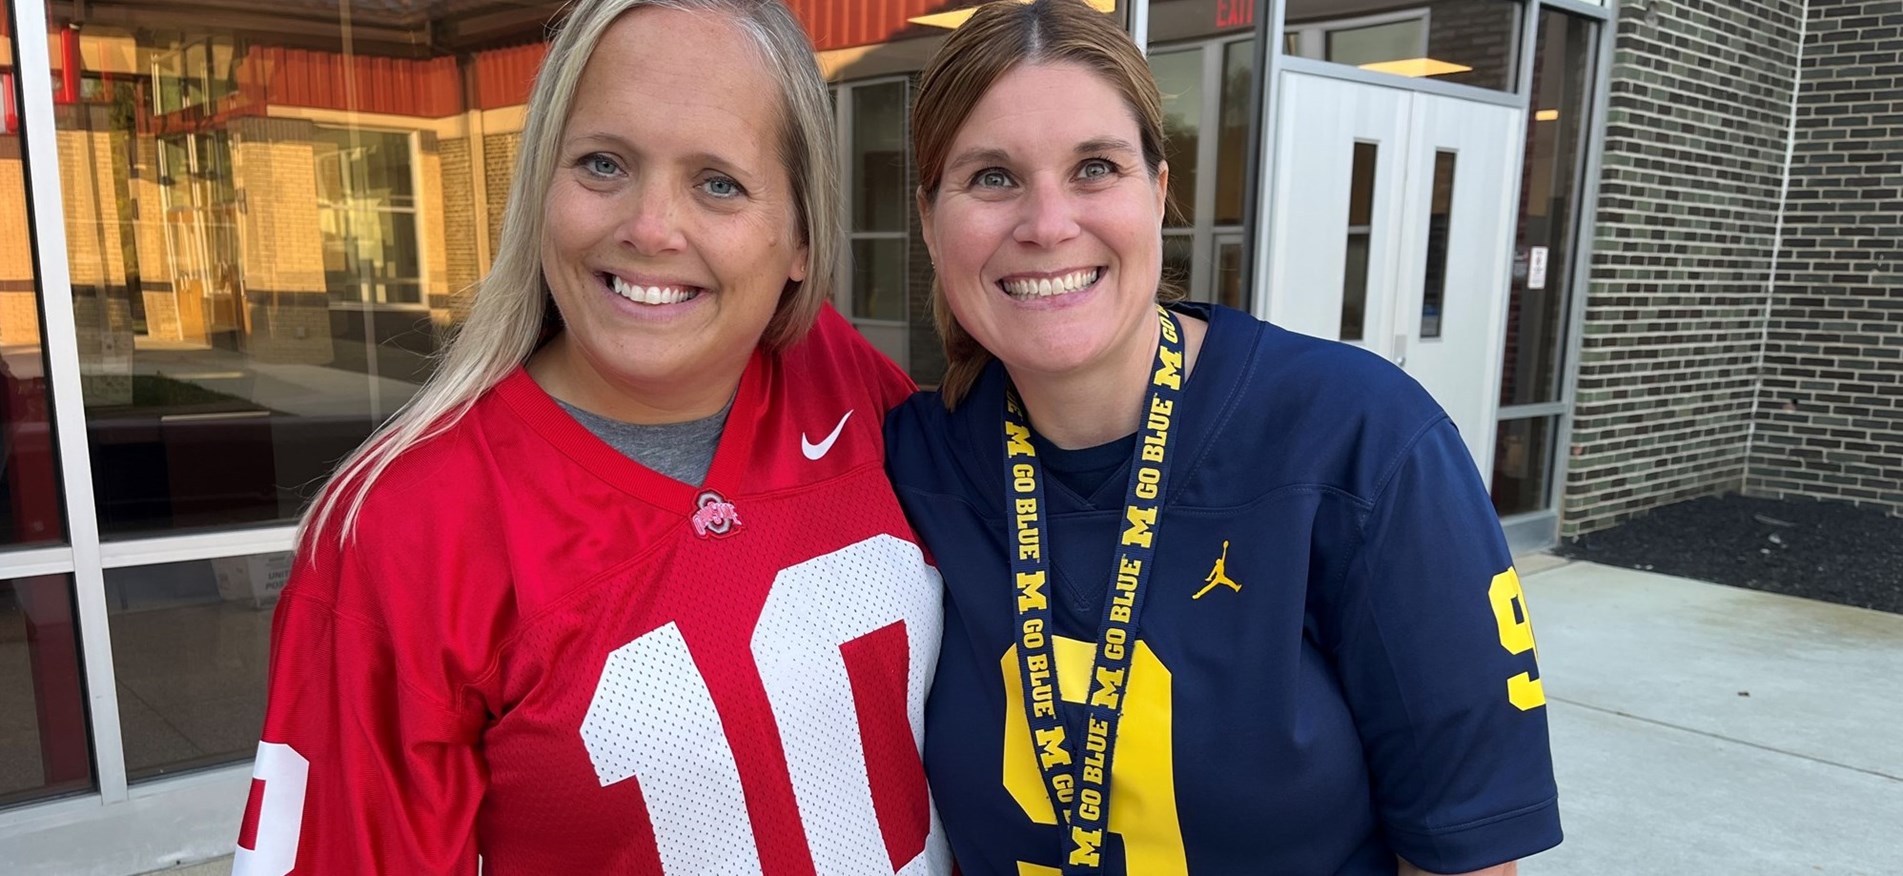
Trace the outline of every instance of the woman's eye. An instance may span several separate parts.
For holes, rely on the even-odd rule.
[[[989,188],[998,188],[1010,186],[1011,181],[1009,175],[1001,170],[992,169],[981,171],[974,179],[975,184],[980,187]]]
[[[1115,171],[1114,165],[1104,159],[1092,159],[1084,163],[1080,168],[1078,174],[1081,179],[1096,179],[1112,175]]]
[[[585,170],[594,175],[603,177],[612,176],[619,172],[620,166],[610,157],[600,153],[594,153],[583,157],[580,163]]]
[[[708,179],[701,184],[702,189],[713,197],[725,199],[736,197],[745,192],[736,181],[726,177],[714,177]]]

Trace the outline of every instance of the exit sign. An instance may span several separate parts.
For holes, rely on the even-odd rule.
[[[1219,29],[1250,26],[1254,25],[1255,0],[1216,0],[1216,16],[1215,27]]]

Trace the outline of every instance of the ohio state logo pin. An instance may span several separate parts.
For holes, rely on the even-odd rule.
[[[696,498],[697,509],[690,520],[697,535],[703,538],[728,536],[735,533],[742,527],[742,523],[733,504],[724,499],[719,493],[713,490],[704,490]]]

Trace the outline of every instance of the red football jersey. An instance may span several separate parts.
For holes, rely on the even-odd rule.
[[[756,354],[744,373],[704,488],[672,481],[631,461],[588,432],[518,369],[445,434],[403,455],[371,490],[349,547],[339,549],[334,531],[307,543],[275,614],[269,708],[236,857],[235,874],[475,874],[479,855],[488,874],[939,874],[951,870],[919,761],[923,704],[936,661],[941,623],[941,587],[904,520],[883,472],[882,415],[909,392],[911,383],[828,308],[807,340],[781,355]]]

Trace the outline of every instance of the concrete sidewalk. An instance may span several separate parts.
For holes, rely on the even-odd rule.
[[[1526,562],[1523,577],[1539,643],[1566,839],[1559,848],[1522,863],[1524,876],[1602,876],[1606,874],[1870,874],[1903,874],[1903,674],[1903,616],[1584,563],[1567,563],[1536,571]]]
[[[1566,839],[1561,847],[1521,863],[1523,876],[1704,876],[1808,876],[1812,874],[1903,875],[1903,623],[1901,616],[1542,556],[1519,559],[1539,644]],[[167,875],[213,876],[230,872],[227,858]]]

